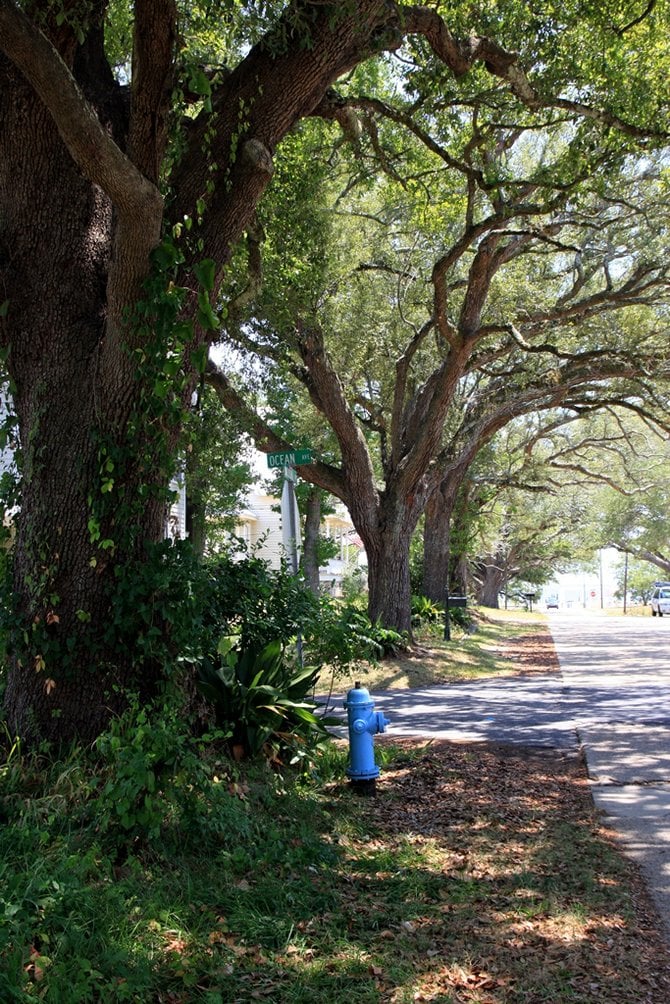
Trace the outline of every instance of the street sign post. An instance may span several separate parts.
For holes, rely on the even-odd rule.
[[[272,469],[282,469],[283,479],[281,506],[282,532],[284,547],[292,574],[297,576],[299,570],[300,550],[300,524],[295,489],[295,485],[297,481],[296,466],[311,464],[313,460],[312,450],[308,448],[300,448],[266,454],[268,467]],[[303,664],[301,632],[297,633],[297,650],[299,665]]]
[[[311,448],[301,448],[269,453],[266,454],[268,467],[271,469],[280,468],[291,466],[293,467],[313,463],[313,454]]]
[[[290,476],[285,475],[289,473],[295,476],[295,471],[288,468],[285,472],[280,506],[282,526],[282,536],[283,544],[292,574],[297,575],[299,570],[300,554],[300,526],[299,515],[293,480]]]

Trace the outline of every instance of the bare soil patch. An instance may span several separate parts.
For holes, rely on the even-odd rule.
[[[497,646],[496,652],[500,657],[513,663],[516,668],[516,675],[525,676],[531,676],[551,673],[560,674],[560,666],[550,631],[546,627]]]

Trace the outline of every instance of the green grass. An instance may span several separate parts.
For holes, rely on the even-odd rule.
[[[580,771],[545,758],[531,763],[516,755],[508,760],[481,748],[423,746],[415,749],[385,748],[377,798],[361,800],[343,781],[346,750],[330,748],[317,781],[290,781],[263,767],[215,769],[206,791],[206,810],[189,822],[166,819],[159,838],[151,842],[101,832],[89,811],[94,780],[81,753],[65,764],[15,756],[0,772],[2,827],[0,838],[0,998],[3,1002],[204,1002],[226,1004],[259,1000],[283,1004],[364,1002],[465,1001],[500,1004],[547,1001],[611,1002],[664,1000],[647,996],[647,977],[662,980],[662,959],[649,954],[654,941],[638,925],[628,865],[599,833]]]
[[[452,627],[450,642],[443,639],[443,624],[416,633],[415,646],[410,652],[374,663],[361,664],[350,672],[335,676],[336,689],[349,689],[358,679],[369,689],[377,690],[411,688],[495,676],[510,675],[518,670],[513,661],[501,651],[506,643],[537,631],[546,625],[546,616],[539,612],[479,610],[473,612],[474,620],[470,632]]]

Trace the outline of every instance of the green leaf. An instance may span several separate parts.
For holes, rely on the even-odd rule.
[[[201,374],[205,372],[205,370],[208,358],[208,348],[206,345],[202,345],[191,352],[191,361],[195,369]]]
[[[224,636],[219,641],[217,647],[217,653],[223,656],[227,655],[235,646],[239,639],[235,636]]]
[[[194,333],[193,322],[191,321],[182,321],[173,325],[172,332],[175,342],[179,345],[184,345],[191,341]]]
[[[183,261],[183,254],[174,244],[164,241],[154,249],[151,256],[154,263],[162,270],[170,270]]]
[[[195,94],[202,96],[211,96],[211,85],[209,80],[203,70],[198,67],[194,67],[191,72],[188,84],[190,90]]]
[[[200,326],[205,330],[217,331],[219,327],[219,321],[213,309],[205,292],[201,291],[198,295],[198,304],[197,319]]]
[[[163,371],[166,376],[171,377],[176,376],[180,369],[181,363],[180,358],[175,356],[165,361],[163,367]]]
[[[200,262],[195,264],[193,268],[194,273],[199,283],[207,292],[211,292],[214,286],[216,271],[216,262],[212,259],[205,259]]]

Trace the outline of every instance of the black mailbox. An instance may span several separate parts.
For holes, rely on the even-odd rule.
[[[532,605],[534,600],[536,600],[538,595],[537,592],[526,592],[522,594],[524,598],[527,602],[529,606],[529,611],[532,612]]]
[[[465,608],[467,605],[467,597],[461,596],[447,595],[447,604],[450,609],[457,608]]]

